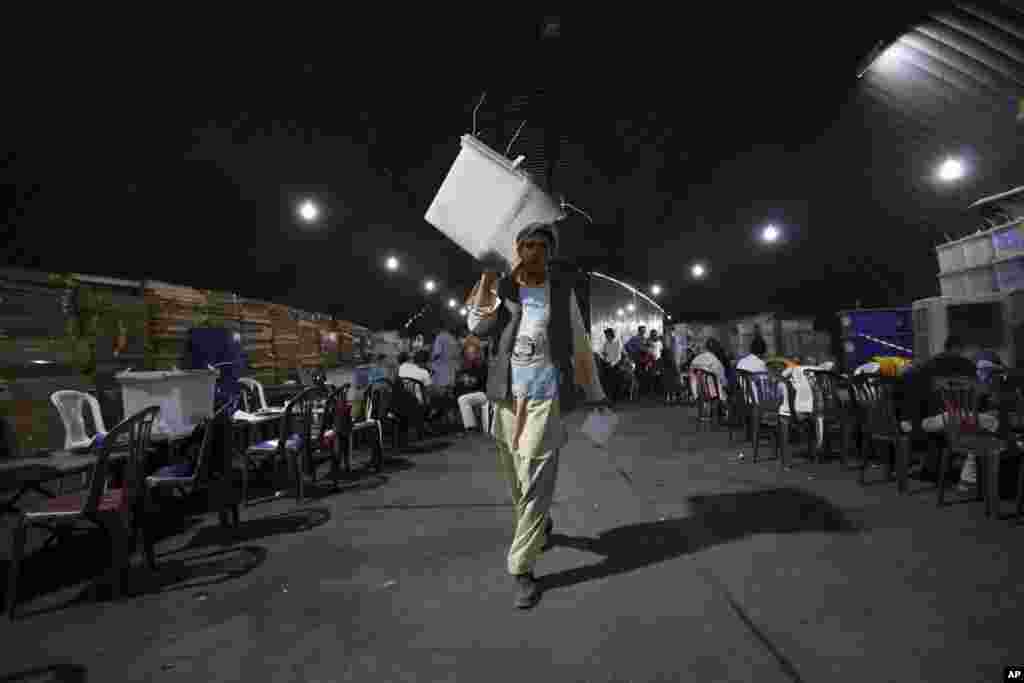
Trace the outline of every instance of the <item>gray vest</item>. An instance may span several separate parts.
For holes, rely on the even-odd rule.
[[[558,371],[559,383],[558,391],[561,414],[567,414],[577,406],[577,395],[572,364],[573,352],[573,340],[571,318],[571,294],[580,274],[573,266],[564,262],[551,261],[548,270],[551,298],[551,314],[548,326],[548,332],[552,361]],[[488,364],[487,398],[491,400],[511,400],[511,354],[522,315],[522,307],[518,285],[509,275],[499,281],[498,294],[503,303],[499,311],[499,319],[495,330],[501,334],[492,340]]]

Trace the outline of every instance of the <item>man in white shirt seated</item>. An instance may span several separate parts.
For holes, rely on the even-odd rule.
[[[755,373],[769,371],[763,359],[767,351],[766,344],[762,337],[758,336],[752,340],[750,348],[750,353],[739,360],[737,364],[737,370]],[[754,390],[756,399],[757,396],[757,387],[755,383]],[[742,389],[742,383],[739,388]]]
[[[763,358],[767,352],[765,340],[760,337],[755,337],[752,342],[750,348],[750,353],[739,360],[737,365],[737,369],[749,372],[767,372],[768,370]]]
[[[712,373],[716,377],[720,396],[717,398],[727,399],[728,393],[727,379],[725,367],[726,359],[724,349],[716,339],[708,338],[705,342],[705,350],[694,358],[690,364],[690,370],[691,390],[694,396],[699,395],[697,385],[695,370],[700,369]]]
[[[420,350],[415,353],[414,361],[410,361],[407,355],[403,353],[402,361],[398,371],[398,378],[408,378],[416,380],[422,383],[424,387],[432,387],[432,378],[426,366],[429,361],[429,352],[424,350]],[[421,404],[425,404],[429,396],[421,396],[417,391],[417,398]]]

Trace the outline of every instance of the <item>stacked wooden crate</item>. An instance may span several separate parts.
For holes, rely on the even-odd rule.
[[[269,313],[273,329],[273,347],[274,351],[277,381],[282,382],[288,379],[289,375],[298,367],[299,347],[299,327],[298,322],[289,307],[282,305],[275,304],[270,307]]]
[[[276,383],[276,360],[273,343],[273,329],[270,312],[273,305],[262,301],[242,299],[240,303],[241,328],[243,351],[247,358],[249,368],[246,375],[268,385]]]
[[[301,368],[318,367],[324,363],[321,356],[320,331],[319,324],[313,321],[305,320],[298,321],[299,335],[298,363]]]
[[[189,329],[199,326],[204,320],[208,300],[205,292],[195,289],[147,280],[144,284],[144,296],[149,313],[148,340],[148,355],[150,368],[154,370],[166,370],[176,367],[181,368],[185,353]]]
[[[338,320],[333,322],[333,330],[337,335],[337,362],[353,362],[355,359],[355,354],[356,348],[355,325],[348,321]]]
[[[236,294],[209,290],[204,290],[207,302],[203,310],[203,318],[202,322],[204,326],[228,329],[234,332],[241,332],[241,304]]]

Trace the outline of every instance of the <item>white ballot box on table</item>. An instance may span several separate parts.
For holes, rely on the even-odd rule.
[[[514,254],[514,240],[519,231],[532,222],[554,222],[563,218],[565,214],[553,200],[531,181],[529,175],[512,162],[471,135],[463,135],[461,139],[462,148],[424,217],[426,221],[438,229],[478,260],[488,260],[497,256],[510,263]]]
[[[125,372],[114,376],[122,388],[124,414],[126,418],[148,407],[159,406],[161,411],[152,431],[153,435],[175,438],[189,434],[203,419],[212,417],[214,404],[214,390],[218,372],[209,370],[190,370],[185,371]]]

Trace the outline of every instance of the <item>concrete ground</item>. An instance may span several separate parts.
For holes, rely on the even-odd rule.
[[[621,408],[622,423],[607,452],[590,446],[575,430],[562,459],[554,513],[556,546],[537,565],[546,593],[535,610],[516,611],[504,561],[513,515],[487,438],[429,441],[390,461],[383,475],[365,474],[297,510],[289,499],[250,507],[239,531],[226,535],[208,518],[162,542],[159,575],[136,570],[129,578],[129,598],[97,604],[76,600],[83,587],[74,583],[102,561],[103,550],[87,538],[30,559],[21,619],[0,626],[0,680],[181,681],[787,681],[995,681],[1005,665],[1024,663],[1024,527],[1014,521],[985,519],[981,503],[957,503],[936,510],[933,484],[913,481],[912,494],[901,498],[891,482],[862,487],[834,461],[819,466],[801,462],[781,474],[773,461],[751,463],[749,446],[728,445],[726,433],[695,434],[689,408],[642,405]]]

